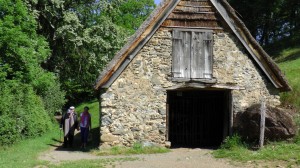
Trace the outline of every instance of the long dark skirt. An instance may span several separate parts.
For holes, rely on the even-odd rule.
[[[86,144],[88,140],[89,130],[88,126],[87,128],[83,127],[80,127],[81,133],[81,142]]]

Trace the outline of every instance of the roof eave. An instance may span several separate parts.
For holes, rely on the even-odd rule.
[[[235,13],[235,11],[226,0],[211,0],[211,1],[215,7],[222,16],[225,21],[246,49],[250,54],[255,61],[264,72],[268,78],[279,91],[290,91],[291,89],[287,81],[277,65],[274,62],[271,58],[258,43],[253,37],[245,25],[239,18]]]
[[[138,52],[147,42],[153,35],[160,26],[163,21],[167,18],[169,14],[176,6],[181,0],[170,0],[160,4],[160,6],[156,8],[148,18],[130,39],[127,43],[113,58],[102,72],[98,78],[94,87],[97,91],[100,88],[108,88],[115,80],[120,74],[127,66],[136,55]]]

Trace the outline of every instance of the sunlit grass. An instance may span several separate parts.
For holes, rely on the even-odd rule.
[[[140,154],[147,154],[162,153],[166,153],[170,151],[171,150],[163,147],[154,146],[144,147],[139,143],[137,143],[132,146],[134,147],[125,147],[115,146],[111,148],[103,150],[94,151],[93,153],[97,155],[103,156],[104,155],[123,155]]]
[[[289,83],[292,88],[292,91],[284,93],[281,94],[281,99],[284,104],[290,104],[296,107],[299,112],[300,110],[300,64],[300,46],[299,48],[295,48],[288,50],[282,53],[288,54],[281,57],[288,57],[286,56],[291,53],[295,53],[299,54],[295,57],[297,59],[288,60],[284,62],[279,63],[279,66],[282,71],[286,77]]]
[[[276,143],[271,143],[258,150],[254,150],[250,149],[243,145],[238,144],[234,145],[229,148],[221,148],[213,152],[213,155],[217,158],[229,158],[235,161],[246,163],[247,162],[261,162],[268,161],[266,162],[279,161],[284,164],[287,165],[296,165],[300,166],[300,146],[298,143],[278,142],[274,142]]]
[[[45,163],[45,162],[38,160],[38,157],[40,153],[50,148],[50,145],[58,143],[54,139],[59,139],[59,135],[60,136],[58,131],[54,129],[55,125],[54,127],[53,125],[53,129],[43,136],[32,139],[27,139],[20,142],[10,147],[4,148],[3,146],[0,150],[0,167],[10,168],[36,167],[34,166],[39,165]]]

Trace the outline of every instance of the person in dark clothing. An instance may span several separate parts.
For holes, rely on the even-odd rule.
[[[60,125],[60,129],[63,129],[64,135],[64,142],[63,147],[73,147],[73,144],[75,129],[79,130],[78,129],[78,120],[77,115],[75,111],[75,107],[73,106],[71,106],[68,110],[62,117]]]
[[[91,128],[91,116],[88,110],[89,110],[89,107],[85,106],[87,107],[84,107],[84,111],[80,114],[80,123],[81,139],[81,148],[85,148],[88,140],[89,132]]]

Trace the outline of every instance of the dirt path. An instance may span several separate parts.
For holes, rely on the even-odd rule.
[[[70,150],[62,148],[60,144],[58,146],[52,145],[51,149],[40,154],[39,159],[42,160],[48,161],[53,164],[58,164],[65,161],[74,161],[84,159],[114,159],[116,160],[113,165],[107,165],[107,167],[122,168],[270,168],[277,167],[281,168],[288,167],[284,163],[276,161],[268,162],[263,161],[259,162],[249,162],[245,164],[241,163],[233,162],[229,160],[225,159],[218,159],[214,158],[211,154],[213,150],[209,149],[198,149],[200,148],[193,149],[185,148],[171,149],[171,152],[162,154],[135,155],[117,156],[97,156],[92,154],[88,152],[82,152],[81,149],[77,148]],[[75,135],[75,142],[74,146],[80,146],[80,141],[79,143],[80,137]],[[123,159],[126,158],[138,158],[133,160],[131,159]],[[57,140],[56,139],[56,143],[61,141]]]
[[[59,150],[55,150],[53,147],[52,149],[40,155],[39,159],[48,161],[53,164],[57,164],[63,161],[71,161],[83,159],[95,159],[118,158],[130,157],[139,158],[133,161],[117,161],[113,167],[120,168],[162,168],[166,167],[177,168],[212,168],[234,168],[245,167],[240,165],[241,166],[234,165],[227,160],[213,158],[211,154],[212,150],[206,149],[190,149],[184,148],[172,149],[171,152],[162,154],[137,155],[125,156],[96,156],[86,152],[76,151]]]

